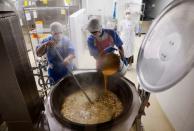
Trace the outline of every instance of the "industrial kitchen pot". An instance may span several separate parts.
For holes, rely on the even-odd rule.
[[[51,91],[50,97],[50,101],[51,109],[56,119],[64,126],[70,128],[82,130],[107,130],[112,128],[117,125],[117,126],[124,121],[126,121],[130,116],[134,110],[133,108],[135,104],[134,105],[134,100],[137,100],[137,96],[139,96],[135,93],[133,93],[135,89],[135,87],[133,83],[128,80],[124,78],[121,78],[117,76],[113,76],[109,78],[109,82],[108,89],[115,93],[122,103],[124,108],[122,113],[117,117],[116,118],[106,122],[97,124],[82,124],[73,122],[63,117],[61,113],[60,113],[62,106],[62,105],[64,98],[77,91],[79,91],[79,89],[80,88],[76,87],[76,84],[74,80],[71,76],[64,77]],[[103,76],[102,74],[95,71],[91,71],[89,72],[79,73],[75,74],[76,79],[77,78],[81,85],[83,89],[85,89],[89,88],[93,85],[98,85],[96,86],[103,89],[104,87],[104,81]],[[133,98],[135,95],[135,99]]]

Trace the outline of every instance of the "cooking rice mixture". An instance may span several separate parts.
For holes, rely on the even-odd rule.
[[[64,99],[64,102],[62,106],[61,112],[63,116],[71,121],[83,124],[96,124],[106,122],[112,119],[113,119],[119,115],[120,115],[123,110],[123,107],[121,102],[118,98],[114,93],[110,91],[106,91],[106,93],[99,92],[99,90],[93,90],[98,88],[91,88],[87,90],[86,91],[86,92],[93,102],[93,104],[89,103],[87,99],[81,91],[74,93]]]

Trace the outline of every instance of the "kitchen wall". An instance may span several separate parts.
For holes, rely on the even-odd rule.
[[[171,123],[176,130],[177,131],[193,131],[194,127],[194,69],[192,69],[192,71],[182,80],[172,88],[162,93],[157,94],[157,97],[160,104],[164,112]]]
[[[89,15],[98,15],[102,16],[102,22],[105,23],[108,18],[112,18],[113,12],[113,7],[114,1],[116,1],[117,2],[116,15],[117,20],[123,19],[124,12],[126,5],[126,3],[137,3],[141,4],[142,0],[84,0],[82,2],[82,7],[86,8],[88,16]]]

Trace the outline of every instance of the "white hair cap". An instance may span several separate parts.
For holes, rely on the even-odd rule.
[[[100,20],[97,18],[91,18],[88,23],[87,28],[90,32],[100,31],[102,28],[102,26]]]
[[[54,22],[50,24],[51,33],[52,32],[56,33],[63,32],[63,27],[61,23],[57,22]]]

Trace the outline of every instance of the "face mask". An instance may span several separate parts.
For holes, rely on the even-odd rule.
[[[56,34],[53,36],[54,40],[59,41],[61,40],[63,35],[61,34]]]

